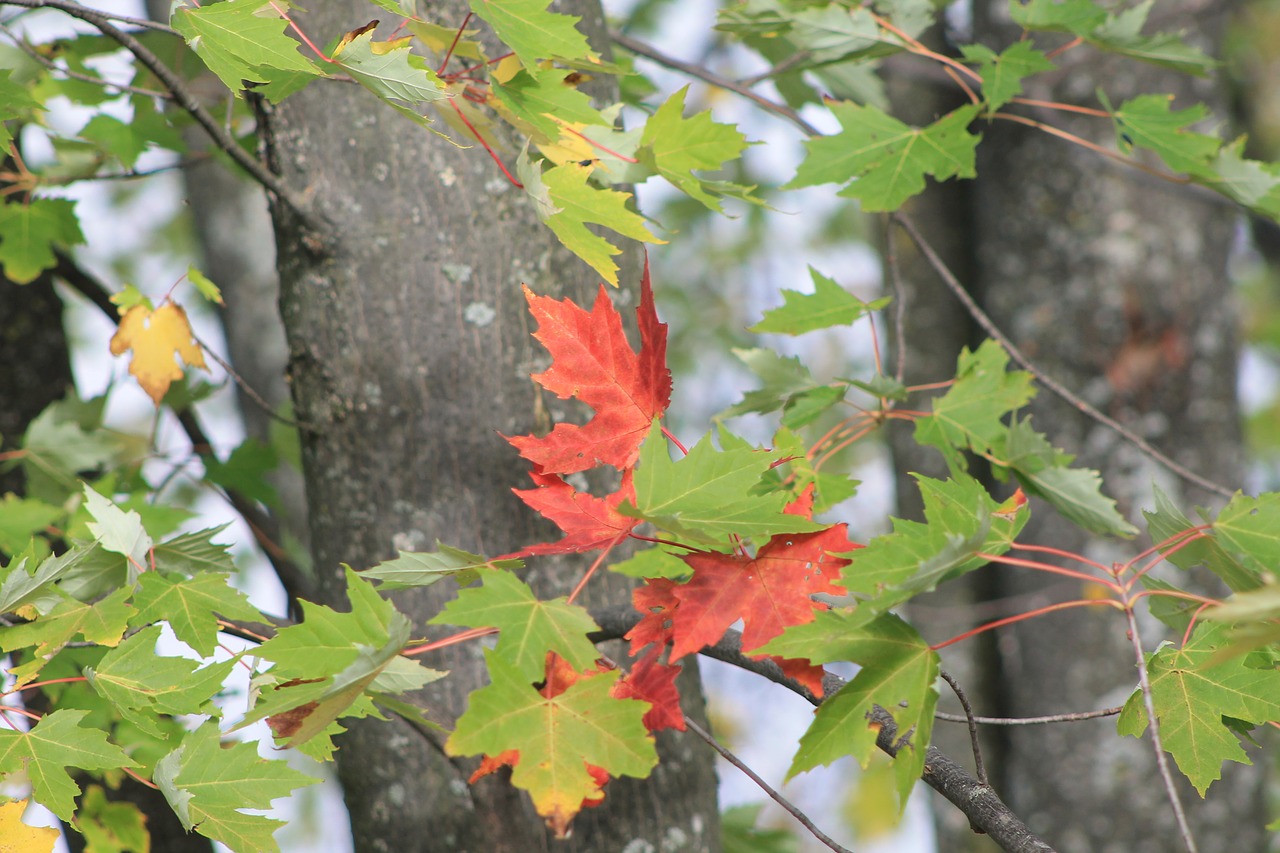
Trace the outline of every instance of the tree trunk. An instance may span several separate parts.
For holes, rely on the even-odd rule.
[[[1111,163],[1090,151],[1028,128],[997,121],[985,129],[970,210],[957,212],[972,222],[976,258],[972,288],[988,312],[1038,366],[1193,470],[1229,485],[1240,483],[1241,458],[1236,389],[1236,320],[1225,262],[1240,215],[1214,195]],[[993,770],[993,785],[1034,830],[1063,851],[1168,851],[1182,848],[1155,768],[1149,739],[1117,738],[1113,720],[1006,730],[1007,748]],[[1136,686],[1133,655],[1123,622],[1108,608],[1075,608],[1002,629],[998,639],[994,685],[978,700],[980,712],[1011,716],[1037,715],[1121,704]],[[1140,508],[1151,507],[1153,482],[1183,507],[1212,502],[1068,404],[1042,391],[1031,407],[1033,423],[1063,448],[1079,454],[1077,465],[1098,468],[1123,513],[1140,524]],[[1207,84],[1183,75],[1078,48],[1066,55],[1066,68],[1030,93],[1029,97],[1093,105],[1094,88],[1103,83],[1116,104],[1141,92],[1173,92],[1177,109],[1194,98],[1224,115],[1221,97]],[[1184,784],[1183,795],[1202,851],[1262,851],[1266,845],[1263,771],[1231,764],[1205,804]],[[1080,585],[1031,571],[991,569],[993,602],[1016,612],[1089,594]],[[1125,559],[1143,545],[1091,539],[1037,502],[1023,540],[1082,553],[1103,563]],[[1005,3],[979,4],[975,21],[978,38],[999,49],[1019,35],[1009,26]],[[1057,112],[1044,118],[1073,133],[1111,146],[1109,122]],[[1184,1],[1160,6],[1164,29],[1204,4]],[[1215,16],[1202,14],[1194,28],[1207,41],[1219,28]],[[1154,648],[1160,628],[1144,624],[1146,647]]]
[[[297,417],[304,423],[303,455],[317,583],[325,604],[343,601],[342,562],[362,569],[404,550],[433,550],[437,541],[492,555],[558,535],[536,520],[510,492],[526,483],[523,465],[501,436],[531,432],[543,405],[560,417],[562,405],[551,398],[539,400],[528,374],[546,366],[546,354],[535,342],[520,287],[589,304],[599,280],[538,222],[527,196],[509,184],[479,147],[463,151],[429,134],[353,87],[320,83],[287,100],[267,116],[264,136],[280,173],[332,228],[309,235],[287,209],[275,210],[284,315]],[[499,777],[466,784],[474,763],[445,758],[439,744],[398,723],[351,721],[337,758],[358,851],[719,850],[711,752],[687,738],[659,738],[662,763],[649,781],[612,781],[603,807],[582,814],[568,843],[552,843],[524,796]],[[432,715],[448,725],[465,709],[465,695],[482,682],[481,647],[475,643],[452,648],[424,662],[453,672],[422,695]],[[312,30],[334,36],[366,23],[365,4],[319,3],[308,17]],[[526,576],[542,594],[564,594],[584,568],[579,562],[537,560]],[[395,598],[420,634],[453,591],[440,584]],[[604,576],[592,581],[590,601],[627,602],[626,585]],[[579,2],[564,9],[584,15],[588,35],[604,26],[598,4]],[[695,673],[690,666],[683,687],[691,715],[703,714]],[[462,23],[466,4],[451,2],[432,7],[438,21]],[[622,273],[623,282],[638,282],[634,251]],[[634,293],[622,289],[617,299],[634,304]]]

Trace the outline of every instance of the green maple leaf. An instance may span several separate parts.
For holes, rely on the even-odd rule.
[[[575,26],[580,17],[554,13],[548,10],[546,0],[470,0],[471,10],[490,25],[499,39],[507,45],[527,70],[538,68],[539,59],[560,59],[588,66],[598,56],[590,48],[586,38]]]
[[[864,211],[892,210],[925,188],[924,176],[929,175],[940,181],[954,176],[969,178],[975,175],[975,150],[981,136],[968,132],[967,127],[978,114],[979,106],[969,105],[957,109],[924,128],[912,128],[875,107],[839,102],[830,106],[843,128],[840,133],[806,141],[807,155],[788,188],[854,181],[838,194],[861,199]]]
[[[90,556],[99,550],[96,544],[87,545],[79,544],[60,555],[48,556],[39,562],[32,571],[27,566],[36,559],[32,554],[16,555],[0,575],[0,613],[7,613],[29,605],[34,605],[39,612],[46,613],[65,599],[51,588],[55,582],[75,573]]]
[[[410,51],[410,37],[394,41],[373,43],[373,31],[369,30],[342,44],[341,49],[334,51],[334,59],[354,80],[384,101],[397,100],[409,105],[443,99],[449,96],[435,72],[426,65],[425,60]]]
[[[91,119],[78,134],[81,138],[94,144],[106,154],[118,160],[123,167],[131,170],[135,165],[138,158],[152,142],[146,129],[105,114],[99,114]]]
[[[1197,178],[1198,182],[1215,190],[1241,204],[1273,218],[1280,218],[1280,164],[1246,159],[1243,155],[1245,140],[1240,138],[1222,147],[1210,166],[1210,174]]]
[[[352,569],[346,569],[351,612],[338,612],[324,606],[303,601],[303,622],[280,630],[275,637],[258,647],[257,655],[276,664],[269,674],[277,683],[276,689],[264,692],[251,712],[236,726],[240,729],[260,719],[279,716],[272,729],[292,746],[324,731],[337,717],[368,714],[366,690],[388,692],[416,689],[444,674],[399,656],[409,637],[409,621]]]
[[[738,158],[747,146],[746,138],[735,126],[714,122],[709,109],[685,119],[683,113],[688,85],[672,95],[647,121],[641,140],[640,158],[673,185],[708,208],[720,212],[721,206],[716,192],[724,188],[695,176],[693,170],[719,170],[727,162]],[[748,197],[751,188],[738,188],[746,191]]]
[[[56,266],[55,248],[65,249],[84,242],[74,209],[75,203],[68,199],[36,198],[25,204],[10,201],[0,206],[0,260],[7,278],[18,284],[25,284],[34,280],[41,272]]]
[[[493,82],[492,89],[502,103],[518,119],[526,123],[538,137],[538,142],[552,142],[560,137],[564,122],[588,125],[604,125],[609,124],[601,112],[593,107],[589,96],[567,81],[564,72],[556,74],[543,72],[535,76],[526,70],[522,70],[504,83]]]
[[[230,523],[216,527],[176,536],[155,545],[151,552],[157,572],[178,572],[188,575],[195,575],[205,572],[234,573],[236,568],[226,545],[213,543],[211,539],[226,530]]]
[[[1023,91],[1022,80],[1027,77],[1056,67],[1041,50],[1037,50],[1030,41],[1017,41],[998,54],[983,44],[963,45],[961,51],[967,61],[979,63],[979,72],[983,79],[982,94],[990,111],[997,110]]]
[[[512,772],[511,783],[530,793],[538,812],[562,830],[586,798],[599,796],[599,784],[587,769],[587,764],[603,769],[613,776],[645,777],[658,760],[653,740],[641,722],[650,704],[635,699],[615,699],[609,694],[620,674],[615,671],[585,677],[550,699],[542,695],[529,684],[528,679],[493,650],[485,651],[492,683],[470,694],[467,710],[444,746],[448,755],[500,754],[508,750],[519,750],[519,759]]]
[[[1224,577],[1236,592],[1258,585],[1258,578],[1265,573],[1274,573],[1280,564],[1280,493],[1270,492],[1254,497],[1237,494],[1219,513],[1213,524],[1214,536],[1228,552],[1237,555],[1241,563],[1253,574],[1251,587],[1241,587]]]
[[[975,556],[979,552],[998,555],[1006,552],[1028,518],[1027,506],[1014,500],[999,507],[979,482],[960,473],[946,482],[917,475],[924,507],[925,523],[893,518],[893,533],[874,538],[865,547],[852,555],[853,563],[843,571],[839,584],[852,593],[876,596],[859,607],[859,611],[882,612],[920,593],[932,590],[941,583],[986,565],[986,559]]]
[[[1147,657],[1150,685],[1163,746],[1203,797],[1211,783],[1219,778],[1224,761],[1252,764],[1234,729],[1223,718],[1259,725],[1280,718],[1280,671],[1247,666],[1244,658],[1215,662],[1227,639],[1225,626],[1208,624],[1197,629],[1190,642],[1181,649],[1168,645]],[[1118,721],[1119,733],[1138,736],[1145,730],[1148,720],[1141,692],[1132,695]]]
[[[278,468],[279,458],[275,448],[251,436],[237,446],[224,462],[213,457],[205,459],[206,480],[225,489],[238,492],[251,500],[256,500],[278,510],[280,505],[279,497],[274,486],[263,475]]]
[[[882,309],[890,303],[891,298],[885,297],[868,303],[860,299],[823,274],[810,266],[810,274],[815,287],[813,293],[785,290],[781,291],[784,301],[783,307],[767,310],[762,320],[750,328],[751,332],[796,335],[820,329],[850,325],[868,313]]]
[[[8,651],[35,646],[35,658],[46,658],[79,635],[89,642],[113,647],[122,639],[132,609],[128,602],[132,589],[121,588],[105,598],[89,603],[67,598],[38,620],[5,628],[0,634],[0,649]]]
[[[919,443],[936,447],[944,454],[954,471],[963,467],[963,459],[958,451],[968,449],[983,454],[1007,432],[1002,420],[1004,415],[1025,405],[1034,394],[1031,375],[1023,371],[1007,371],[1008,356],[995,340],[986,340],[975,353],[964,348],[959,357],[955,382],[945,395],[934,400],[931,415],[916,420],[915,437]]]
[[[71,822],[75,813],[75,797],[81,791],[65,768],[74,767],[83,770],[103,770],[138,766],[123,750],[108,741],[106,734],[101,729],[81,727],[80,722],[90,713],[85,710],[56,710],[47,714],[27,733],[0,728],[0,778],[23,772],[31,785],[34,798],[64,821]]]
[[[1139,531],[1120,515],[1115,506],[1115,501],[1101,494],[1101,477],[1096,470],[1068,467],[1074,457],[1054,448],[1043,435],[1032,428],[1029,419],[1012,421],[1002,442],[998,441],[993,449],[1027,492],[1045,499],[1066,518],[1081,527],[1097,534],[1130,537]],[[996,474],[1003,479],[1001,467],[996,466]]]
[[[939,658],[912,627],[895,615],[885,614],[868,623],[860,614],[835,611],[816,612],[814,622],[793,626],[758,650],[762,653],[820,663],[847,661],[861,665],[859,673],[846,685],[820,705],[787,773],[787,778],[851,754],[866,768],[876,746],[878,728],[869,724],[867,716],[876,705],[889,712],[897,723],[899,751],[894,762],[900,804],[905,805],[908,795],[922,773],[938,696],[933,684],[939,673]]]
[[[1083,36],[1105,22],[1107,13],[1091,0],[1032,0],[1028,3],[1010,2],[1010,13],[1014,22],[1028,30],[1063,31]]]
[[[7,151],[13,139],[12,130],[4,123],[10,120],[22,118],[34,111],[45,112],[45,106],[31,95],[31,91],[24,85],[12,80],[13,69],[0,70],[0,149]]]
[[[488,569],[478,569],[483,586],[464,589],[430,623],[499,628],[500,634],[494,654],[516,668],[530,682],[537,680],[545,670],[546,653],[553,650],[579,670],[591,667],[600,653],[585,635],[600,629],[582,607],[568,603],[564,597],[544,601],[537,598],[530,587],[510,572]]]
[[[129,562],[131,581],[141,573],[147,562],[147,555],[154,542],[143,528],[140,514],[133,511],[125,512],[86,484],[84,488],[85,509],[95,519],[87,525],[101,548],[106,551],[121,554]]]
[[[683,458],[673,461],[656,421],[641,449],[634,480],[636,495],[635,505],[623,501],[619,508],[620,513],[647,521],[686,540],[726,548],[732,535],[748,538],[765,537],[787,532],[813,532],[823,526],[783,511],[791,496],[785,492],[752,494],[765,473],[781,456],[775,451],[756,450],[739,441],[737,446],[718,451],[712,445],[710,435],[704,436]]]
[[[245,82],[270,83],[277,76],[271,70],[321,76],[320,70],[299,52],[300,43],[285,34],[287,23],[271,3],[260,0],[228,0],[196,8],[182,7],[175,12],[171,23],[208,67],[237,97],[241,97]]]
[[[610,258],[622,251],[607,240],[592,233],[586,228],[587,223],[602,225],[626,237],[650,243],[662,243],[648,229],[642,217],[625,206],[632,194],[593,186],[588,183],[589,169],[571,161],[541,174],[541,180],[547,191],[550,207],[536,206],[537,213],[567,248],[597,271],[610,284],[617,286],[617,266]]]
[[[268,809],[273,799],[288,796],[294,789],[321,781],[291,768],[282,760],[269,761],[258,757],[255,744],[222,742],[217,725],[206,724],[185,736],[182,744],[157,763],[153,777],[185,828],[225,844],[238,853],[256,853],[280,850],[271,834],[283,823],[260,815],[245,814],[241,809]]]
[[[1121,12],[1108,14],[1106,21],[1094,28],[1085,38],[1091,45],[1113,53],[1199,76],[1203,76],[1219,64],[1215,60],[1182,40],[1181,34],[1163,33],[1144,36],[1140,34],[1155,0],[1147,0]]]
[[[1219,138],[1185,130],[1187,126],[1201,121],[1207,116],[1207,109],[1202,103],[1176,112],[1170,110],[1171,95],[1142,95],[1125,102],[1117,109],[1113,108],[1103,92],[1099,91],[1097,95],[1113,118],[1119,149],[1129,155],[1135,146],[1154,151],[1173,170],[1201,178],[1212,178],[1211,164],[1221,145]]]
[[[0,502],[0,551],[15,555],[24,548],[32,536],[48,527],[53,521],[63,515],[63,509],[34,499],[24,499],[8,492]]]
[[[145,732],[160,738],[165,735],[157,720],[159,715],[198,714],[221,715],[212,701],[239,658],[199,668],[199,662],[184,658],[157,655],[156,645],[162,630],[159,626],[151,626],[131,635],[101,659],[97,666],[85,668],[84,674],[95,691],[110,702],[124,717]]]
[[[493,560],[436,542],[438,551],[421,553],[399,551],[397,559],[386,561],[362,572],[362,578],[382,580],[381,591],[427,586],[447,577],[455,577],[460,585],[467,586],[479,579],[477,570],[482,568],[503,569],[515,569],[523,566],[523,561],[517,559]]]
[[[81,490],[81,483],[77,476],[81,472],[92,471],[111,463],[115,456],[115,450],[101,430],[83,428],[70,417],[65,417],[54,405],[40,413],[28,427],[23,439],[24,455],[22,459],[23,470],[27,480],[27,497],[39,498],[53,504],[62,504],[70,494]]]
[[[751,349],[735,349],[733,353],[761,379],[763,387],[745,393],[743,400],[723,412],[721,417],[733,417],[750,412],[767,413],[781,409],[785,412],[781,421],[785,427],[797,429],[813,421],[843,400],[847,392],[847,386],[843,384],[822,385],[817,382],[796,357],[781,357],[773,350],[755,348]]]
[[[1247,568],[1227,550],[1226,544],[1217,534],[1206,538],[1198,538],[1168,551],[1165,556],[1172,563],[1185,571],[1202,564],[1206,566],[1236,593],[1256,589],[1262,582],[1257,570]],[[1191,528],[1193,524],[1182,512],[1160,489],[1155,488],[1155,511],[1144,511],[1152,541],[1161,542]],[[1251,508],[1244,503],[1238,504],[1233,501],[1224,510],[1231,509],[1228,519],[1228,527],[1242,509],[1246,518]],[[1252,500],[1247,498],[1236,498],[1242,501]]]
[[[212,655],[217,645],[218,617],[265,623],[265,618],[243,593],[230,585],[231,574],[223,573],[203,573],[190,578],[170,577],[157,571],[144,573],[139,580],[140,587],[133,602],[138,611],[129,620],[134,627],[167,620],[178,638],[204,656]]]

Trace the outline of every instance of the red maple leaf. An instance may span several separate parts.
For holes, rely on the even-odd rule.
[[[534,335],[553,356],[552,367],[532,378],[563,399],[575,397],[595,409],[595,416],[585,425],[558,423],[547,437],[518,436],[507,439],[545,474],[566,474],[590,469],[600,462],[622,469],[633,466],[640,446],[654,418],[663,414],[669,402],[672,381],[666,365],[666,326],[657,320],[646,262],[637,314],[642,350],[637,354],[626,339],[621,320],[602,283],[594,307],[589,313],[568,299],[560,301],[539,296],[524,288],[531,312],[540,324]]]
[[[675,595],[675,589],[678,585],[673,580],[662,578],[649,578],[644,585],[633,590],[633,607],[642,614],[641,620],[624,637],[630,641],[631,654],[634,656],[647,645],[654,643],[661,647],[671,640],[674,614],[680,602]]]
[[[566,535],[559,542],[535,544],[495,559],[520,558],[533,555],[581,553],[604,548],[626,536],[640,521],[618,513],[617,508],[623,500],[635,501],[632,472],[629,468],[623,475],[620,489],[606,498],[598,498],[588,493],[577,491],[560,477],[535,470],[529,474],[538,488],[512,491],[530,507],[559,526]]]
[[[650,732],[656,732],[669,727],[682,731],[686,729],[684,715],[680,705],[680,695],[675,682],[682,667],[662,664],[659,660],[663,649],[660,645],[655,647],[635,664],[627,675],[616,683],[611,694],[618,698],[635,698],[651,704],[651,708],[644,716],[643,723]]]
[[[743,619],[742,648],[747,653],[780,634],[786,627],[812,621],[814,610],[826,608],[809,597],[815,593],[844,594],[833,582],[849,559],[832,556],[859,547],[847,539],[847,526],[842,523],[813,533],[776,535],[753,556],[700,551],[682,557],[694,570],[692,578],[672,591],[679,605],[672,617],[672,661],[716,642],[735,621]]]

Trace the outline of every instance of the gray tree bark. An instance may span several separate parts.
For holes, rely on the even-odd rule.
[[[344,600],[341,562],[363,568],[395,555],[396,549],[432,550],[436,541],[492,555],[558,535],[524,509],[509,491],[527,482],[517,455],[500,436],[531,432],[544,405],[554,418],[573,414],[552,398],[540,399],[528,375],[547,365],[547,354],[529,337],[533,327],[519,290],[522,281],[538,292],[589,304],[599,278],[558,245],[521,192],[509,184],[481,149],[461,150],[423,131],[356,88],[339,85],[313,86],[270,111],[263,133],[279,172],[332,228],[311,234],[286,209],[275,210],[282,298],[296,411],[305,428],[303,450],[317,586],[325,604]],[[662,763],[649,780],[611,781],[604,805],[579,815],[573,837],[561,844],[550,839],[525,797],[501,777],[466,784],[475,762],[448,760],[436,742],[399,723],[354,721],[341,741],[338,763],[358,851],[719,850],[718,822],[711,751],[685,737],[659,738]],[[421,697],[435,717],[448,725],[464,710],[466,695],[482,682],[481,648],[468,643],[424,661],[453,672]],[[365,4],[332,2],[317,5],[307,17],[310,28],[327,39],[366,23]],[[584,567],[572,561],[538,560],[526,576],[542,594],[564,595]],[[396,598],[418,633],[454,592],[441,584]],[[593,581],[585,603],[628,601],[625,583],[604,576]],[[584,15],[589,37],[604,26],[598,4],[564,3],[564,10]],[[704,715],[695,672],[689,666],[683,685],[688,714]],[[465,3],[434,4],[437,20],[463,22]],[[621,275],[625,284],[639,281],[634,251]],[[634,292],[622,289],[616,299],[634,306]]]
[[[995,121],[985,129],[970,205],[953,209],[953,228],[967,229],[973,250],[970,289],[990,315],[1039,366],[1191,469],[1231,486],[1241,482],[1241,457],[1236,390],[1236,320],[1225,262],[1240,214],[1209,193],[1170,184],[1029,128]],[[1002,730],[987,757],[993,785],[1032,829],[1062,851],[1164,851],[1182,849],[1147,740],[1116,737],[1113,720]],[[1076,608],[1000,630],[995,643],[966,663],[988,673],[967,686],[980,714],[1027,716],[1121,704],[1137,684],[1133,656],[1122,620],[1103,608]],[[1079,454],[1077,464],[1100,469],[1122,512],[1141,526],[1140,509],[1151,506],[1153,482],[1184,507],[1214,503],[1210,496],[1188,486],[1076,409],[1043,391],[1030,408],[1034,424],[1062,447]],[[1172,92],[1176,109],[1196,99],[1224,115],[1220,93],[1202,80],[1081,49],[1066,54],[1067,67],[1028,93],[1030,97],[1093,105],[1094,88],[1103,84],[1116,104],[1141,92]],[[1202,852],[1266,850],[1263,770],[1229,765],[1205,803],[1185,784],[1182,792]],[[987,568],[980,592],[988,599],[974,623],[1085,594],[1080,585],[1033,572]],[[1083,553],[1103,563],[1124,559],[1144,545],[1096,540],[1062,521],[1045,505],[1036,503],[1023,540]],[[1193,1],[1161,5],[1161,27],[1191,26],[1210,48],[1219,24],[1212,8]],[[999,50],[1017,36],[1001,3],[980,3],[975,20],[977,38]],[[1111,145],[1109,122],[1057,112],[1043,118],[1080,136]],[[1143,625],[1147,649],[1159,641],[1159,625]]]

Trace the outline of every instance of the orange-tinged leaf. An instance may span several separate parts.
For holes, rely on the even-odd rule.
[[[562,301],[536,295],[525,287],[530,310],[539,323],[535,336],[553,356],[553,366],[533,378],[546,389],[565,399],[575,397],[595,409],[595,415],[586,425],[558,424],[546,437],[518,436],[507,439],[544,474],[568,474],[593,468],[599,461],[624,470],[635,463],[639,448],[654,418],[662,415],[669,402],[672,381],[666,365],[666,326],[658,321],[646,266],[637,313],[642,349],[636,354],[624,334],[621,319],[602,284],[594,307],[589,313],[568,299]]]
[[[530,475],[539,488],[524,490],[513,490],[527,505],[559,526],[567,534],[558,542],[531,545],[496,559],[521,558],[534,555],[582,553],[605,548],[625,537],[640,521],[618,513],[617,508],[624,499],[634,503],[635,496],[630,469],[624,473],[621,485],[617,492],[605,498],[599,498],[585,492],[579,492],[557,475],[548,475],[535,470]]]
[[[513,750],[518,752],[512,767],[512,784],[529,792],[537,810],[558,837],[564,838],[574,816],[583,808],[601,800],[608,774],[645,777],[658,760],[652,738],[642,724],[646,703],[610,695],[619,675],[616,671],[567,674],[553,661],[550,683],[539,692],[517,670],[490,652],[486,655],[492,683],[470,694],[468,708],[444,747],[448,755],[493,755],[492,767],[500,766]]]
[[[841,595],[845,592],[833,583],[850,560],[832,555],[847,552],[858,546],[848,540],[846,524],[839,524],[814,533],[776,535],[753,556],[700,551],[682,557],[695,571],[690,580],[672,591],[680,603],[673,617],[672,661],[716,642],[735,621],[743,619],[742,649],[749,652],[781,633],[786,627],[812,621],[814,610],[826,608],[809,597],[816,593]]]
[[[111,353],[117,356],[132,349],[133,355],[129,371],[158,406],[173,381],[183,378],[183,368],[177,359],[189,366],[207,369],[200,346],[195,342],[190,324],[182,307],[172,302],[166,302],[153,312],[143,305],[135,305],[124,314],[110,344]]]
[[[615,686],[613,695],[620,698],[636,698],[652,705],[642,720],[645,726],[651,733],[670,728],[684,731],[686,726],[683,712],[680,705],[680,695],[675,682],[681,671],[681,665],[667,665],[659,662],[663,647],[657,646],[637,662],[632,668]]]
[[[631,655],[635,655],[647,645],[656,643],[660,648],[672,639],[673,619],[680,602],[675,594],[676,582],[665,578],[648,578],[645,585],[633,590],[633,605],[642,615],[641,621],[624,636],[630,643]]]

